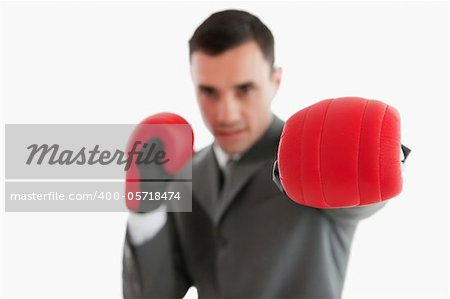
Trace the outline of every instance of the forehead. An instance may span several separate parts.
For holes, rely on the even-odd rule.
[[[212,56],[199,51],[193,53],[191,59],[191,72],[195,83],[219,87],[226,87],[249,81],[256,82],[260,81],[268,77],[270,66],[256,42],[250,41],[227,51],[219,55]]]

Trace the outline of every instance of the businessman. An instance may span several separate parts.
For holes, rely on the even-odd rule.
[[[214,137],[214,143],[194,154],[192,161],[192,213],[169,213],[160,207],[150,213],[129,213],[123,260],[123,293],[125,298],[181,298],[191,286],[197,287],[199,298],[341,298],[352,240],[359,220],[370,216],[383,207],[384,203],[349,208],[321,209],[296,203],[279,190],[272,180],[272,170],[284,124],[271,110],[271,103],[280,85],[283,71],[275,65],[274,40],[271,31],[255,16],[244,11],[228,10],[212,14],[196,29],[189,41],[191,74],[203,120]]]

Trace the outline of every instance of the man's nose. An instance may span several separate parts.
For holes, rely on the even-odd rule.
[[[228,95],[230,96],[224,96],[221,100],[219,105],[218,114],[218,120],[220,123],[227,124],[233,123],[239,120],[240,110],[239,104],[237,100],[232,96]]]

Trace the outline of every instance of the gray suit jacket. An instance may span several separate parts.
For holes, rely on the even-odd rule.
[[[272,165],[276,158],[277,148],[283,125],[281,119],[275,118],[271,126],[260,140],[238,161],[230,187],[219,200],[218,191],[219,169],[211,145],[197,153],[193,160],[193,192],[192,213],[168,213],[168,220],[163,228],[154,238],[139,246],[132,246],[127,231],[123,261],[123,292],[125,298],[182,298],[190,286],[197,287],[199,298],[337,298],[341,296],[352,240],[358,221],[371,215],[382,207],[384,203],[363,207],[323,210],[299,205],[283,195],[272,181]]]

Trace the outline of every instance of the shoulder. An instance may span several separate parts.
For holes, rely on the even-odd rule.
[[[195,151],[192,161],[193,166],[194,165],[198,165],[199,164],[206,159],[211,152],[212,150],[212,145],[209,145],[197,151]]]

